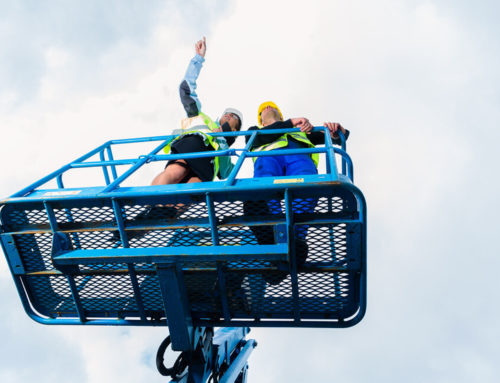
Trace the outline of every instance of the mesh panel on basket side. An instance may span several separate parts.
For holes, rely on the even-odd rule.
[[[24,266],[27,272],[32,272],[48,270],[54,270],[51,259],[52,234],[48,233],[42,234],[32,234],[14,235],[15,243],[22,260]]]
[[[91,207],[83,206],[82,207],[62,208],[54,209],[54,213],[57,221],[60,224],[68,223],[73,222],[79,223],[88,222],[115,222],[114,211],[112,207],[106,206],[95,206]]]
[[[149,206],[135,205],[126,205],[122,207],[122,218],[126,221],[132,221],[136,219],[138,215],[148,210]]]
[[[70,237],[74,249],[90,250],[107,249],[121,247],[121,242],[116,241],[112,231],[84,231],[82,232],[74,232],[69,234],[69,239]],[[81,265],[81,270],[111,270],[126,269],[127,267],[126,263],[114,264],[96,264]]]
[[[308,263],[313,263],[318,262],[331,264],[337,266],[341,266],[346,264],[347,260],[346,224],[331,224],[324,226],[309,226],[307,233],[308,255],[307,259]],[[299,228],[301,225],[297,225]]]
[[[135,264],[134,265],[134,269],[139,272],[142,271],[153,271],[155,270],[155,266],[151,263],[137,263]]]
[[[198,203],[194,203],[188,204],[179,211],[183,211],[179,216],[180,219],[187,219],[204,218],[208,218],[208,215],[207,206],[205,202],[196,202]]]
[[[150,230],[143,236],[139,238],[135,238],[131,239],[129,244],[131,248],[140,247],[164,247],[195,246],[207,246],[212,245],[211,232],[209,228],[200,227],[200,228],[167,229],[161,230]]]
[[[128,267],[126,263],[119,263],[115,264],[109,263],[104,263],[102,264],[93,264],[79,265],[79,269],[82,271],[98,271],[98,270],[103,271],[110,270],[108,271],[115,270],[128,270]]]
[[[220,313],[222,309],[220,305],[220,297],[218,289],[217,276],[216,272],[206,272],[202,273],[185,274],[184,279],[186,286],[189,304],[194,312],[211,313]]]
[[[326,213],[331,212],[338,213],[343,211],[343,199],[340,197],[320,197],[317,202],[315,209],[315,213]]]
[[[14,226],[36,225],[49,223],[47,215],[44,209],[28,209],[24,210],[12,210],[7,213],[7,217],[10,224]]]
[[[227,267],[233,269],[233,268],[246,269],[258,269],[267,268],[271,266],[271,264],[269,261],[257,260],[247,260],[243,261],[235,261],[229,262],[227,263]]]
[[[309,213],[313,213],[316,205],[317,203],[317,198],[294,198],[292,201],[292,209],[295,214]]]
[[[221,245],[235,245],[274,244],[274,231],[273,226],[257,226],[253,225],[249,226],[243,225],[238,226],[220,227],[219,234]],[[224,201],[215,203],[215,209],[217,217],[220,222],[230,222],[230,218],[247,218],[251,221],[262,217],[271,215],[271,211],[269,210],[268,201],[262,200],[252,201],[254,200],[242,201]]]
[[[233,316],[246,318],[253,317],[255,318],[275,316],[290,316],[293,309],[293,305],[291,297],[291,281],[289,277],[284,279],[279,285],[269,285],[265,280],[263,272],[251,272],[233,271],[225,274],[227,296],[228,300],[229,308]]]
[[[257,244],[255,237],[252,232],[248,226],[234,226],[230,227],[222,227],[218,229],[219,237],[219,241],[220,245],[231,246],[252,245]]]
[[[158,276],[155,274],[150,275],[139,275],[137,276],[142,299],[144,308],[147,311],[159,311],[163,312],[164,308],[163,301],[159,284]]]
[[[227,217],[235,217],[244,215],[243,208],[243,201],[223,201],[219,202],[215,201],[214,204],[216,217],[220,219]]]
[[[262,309],[265,313],[274,314],[280,314],[287,317],[293,317],[293,311],[292,284],[289,274],[283,281],[276,285],[267,285],[265,292],[265,300]]]
[[[69,234],[74,249],[90,250],[93,249],[103,249],[116,248],[119,242],[116,239],[111,231],[77,231]]]
[[[299,291],[301,312],[312,313],[338,312],[346,306],[353,297],[352,286],[350,282],[349,273],[301,273],[299,276]]]
[[[266,283],[260,273],[247,273],[242,276],[244,277],[241,282],[241,293],[243,296],[243,307],[246,311],[246,313],[250,312],[253,316],[258,317],[265,316],[266,312],[265,307],[266,302],[265,299]],[[241,305],[241,297],[240,302],[236,302]]]
[[[219,238],[220,245],[233,246],[252,244],[256,244],[255,238],[250,230],[249,226],[232,226],[230,227],[222,227],[218,228]],[[224,221],[224,219],[229,218],[240,217],[244,215],[243,206],[243,201],[222,201],[220,202],[215,202],[214,205],[215,215],[219,221]]]
[[[151,205],[126,205],[122,208],[124,220],[128,222],[143,219],[153,220],[172,219],[168,209],[151,209]],[[171,205],[176,207],[178,212],[177,219],[185,219],[208,218],[207,206],[205,202],[196,202],[198,203],[177,204]],[[147,216],[144,215],[148,212]]]
[[[55,316],[57,312],[76,312],[76,308],[72,296],[69,285],[65,276],[61,275],[53,276],[39,275],[37,276],[27,276],[26,278],[30,291],[34,298],[34,303],[35,309],[46,315]]]
[[[134,296],[135,296],[129,275],[98,275],[88,276],[80,275],[75,277],[75,281],[76,285],[79,290],[79,295],[83,306],[85,310],[94,311],[137,311],[137,307]]]

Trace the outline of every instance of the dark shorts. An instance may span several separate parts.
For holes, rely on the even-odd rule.
[[[204,157],[206,158],[186,159],[187,167],[190,171],[187,177],[182,181],[185,182],[193,176],[197,176],[204,182],[213,180],[214,176],[214,168],[213,161],[214,157]],[[201,152],[214,150],[212,147],[205,145],[204,140],[200,135],[188,135],[174,142],[171,147],[171,153],[177,154]],[[176,163],[176,160],[169,160],[166,166],[167,167],[173,163]]]

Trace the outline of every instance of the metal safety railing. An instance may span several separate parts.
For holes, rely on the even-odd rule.
[[[326,128],[315,127],[326,134],[323,147],[273,150],[269,152],[251,152],[250,147],[258,135],[293,132],[299,129],[220,133],[213,136],[248,136],[246,147],[219,151],[183,154],[158,154],[176,135],[110,141],[0,202],[0,240],[25,309],[34,320],[49,324],[165,325],[163,318],[169,317],[167,325],[185,332],[185,313],[189,312],[196,325],[219,326],[347,327],[358,322],[364,316],[366,275],[366,204],[362,193],[353,183],[353,165],[345,150],[345,138],[341,135],[342,149],[335,148]],[[191,184],[148,186],[123,186],[123,181],[149,162],[212,156],[235,156],[236,163],[229,177],[220,181]],[[318,152],[324,156],[325,174],[284,177],[239,178],[244,160],[254,157]],[[105,182],[99,186],[86,185],[78,189],[64,186],[69,169],[94,168]],[[154,146],[136,158],[119,158],[117,146],[150,142]],[[58,188],[43,188],[47,182],[55,180]],[[181,291],[185,297],[179,312],[179,295]],[[177,211],[172,217],[167,209],[172,207]]]
[[[157,154],[178,136],[174,135],[112,140],[107,142],[19,191],[9,198],[20,198],[26,196],[52,180],[56,180],[58,189],[65,189],[63,177],[70,169],[95,168],[101,168],[105,184],[106,185],[99,193],[109,193],[119,188],[122,183],[143,166],[151,162],[181,159],[188,159],[221,156],[229,156],[237,158],[235,165],[227,179],[221,181],[226,186],[233,185],[241,169],[245,159],[254,157],[297,154],[308,154],[319,153],[325,155],[326,165],[326,173],[333,182],[339,179],[339,174],[346,177],[353,183],[353,163],[346,151],[346,144],[344,135],[340,132],[341,148],[334,147],[328,129],[324,127],[315,127],[313,131],[323,131],[325,135],[325,146],[310,148],[282,149],[278,151],[256,152],[249,151],[257,135],[298,132],[300,129],[282,129],[211,133],[213,137],[250,136],[244,148],[232,148],[225,150],[178,154]],[[147,154],[141,154],[136,158],[114,159],[113,147],[119,145],[134,144],[147,142],[161,142]],[[131,166],[120,175],[117,170],[117,166]],[[337,168],[336,155],[340,156],[341,162],[341,172]],[[99,161],[87,161],[95,155],[99,155]]]

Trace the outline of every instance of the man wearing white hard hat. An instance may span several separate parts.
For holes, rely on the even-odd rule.
[[[212,137],[208,133],[221,132],[229,132],[240,131],[242,124],[242,114],[235,108],[226,108],[219,119],[215,121],[201,111],[201,104],[196,93],[196,82],[203,64],[206,51],[206,40],[204,38],[195,44],[196,55],[190,62],[184,78],[180,86],[180,97],[187,116],[181,123],[181,130],[175,130],[173,134],[181,134],[164,148],[164,152],[176,154],[218,150],[226,150],[234,143],[235,137]],[[229,156],[174,160],[169,161],[163,171],[153,179],[152,185],[199,182],[214,181],[217,177],[226,178],[231,172],[233,165]]]

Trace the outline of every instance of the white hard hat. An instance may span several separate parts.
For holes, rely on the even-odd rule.
[[[239,118],[241,126],[243,125],[243,117],[242,113],[238,110],[234,108],[226,108],[222,114],[221,116],[226,115],[224,114],[230,113],[234,114]]]

